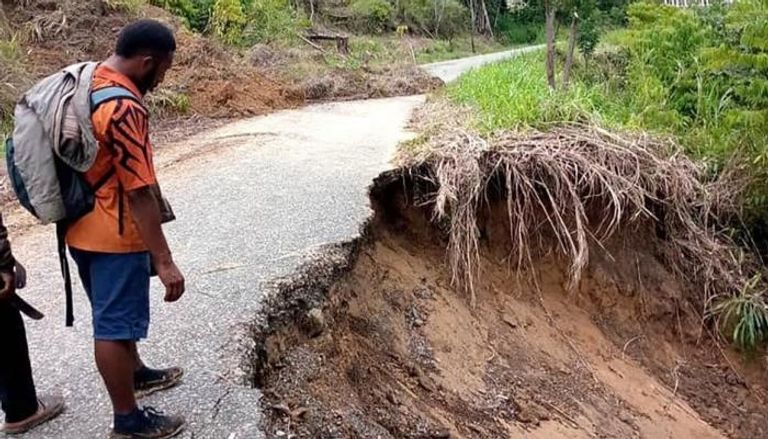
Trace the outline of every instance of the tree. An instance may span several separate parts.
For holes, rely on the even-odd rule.
[[[470,22],[470,37],[471,47],[472,53],[476,53],[475,41],[474,38],[476,22],[476,8],[475,4],[476,0],[470,0],[470,17],[471,21]]]
[[[568,48],[563,77],[563,87],[567,88],[570,81],[571,71],[574,59],[574,55],[577,37],[578,29],[579,17],[578,13],[574,11],[569,36]]]
[[[579,27],[577,42],[579,49],[586,61],[594,51],[599,41],[600,33],[598,22],[598,18],[594,16],[582,20]]]
[[[592,20],[597,10],[597,0],[544,0],[546,39],[547,46],[546,69],[547,81],[551,89],[557,89],[556,76],[556,49],[555,40],[558,17],[560,22],[570,21],[570,27],[567,54],[563,74],[563,86],[567,87],[569,82],[574,60],[575,50],[579,35],[579,26],[585,17]],[[596,45],[596,40],[590,41]],[[567,15],[560,14],[567,11]]]
[[[555,30],[557,7],[555,0],[545,0],[545,10],[546,18],[545,22],[546,34],[546,71],[547,81],[551,89],[556,89],[555,64],[556,49],[555,42]]]

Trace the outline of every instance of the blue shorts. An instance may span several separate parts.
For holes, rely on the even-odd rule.
[[[150,283],[150,257],[148,252],[119,254],[90,252],[71,248],[70,252],[78,267],[79,274],[91,304],[94,339],[113,341],[136,341],[147,337],[150,318],[149,293]]]

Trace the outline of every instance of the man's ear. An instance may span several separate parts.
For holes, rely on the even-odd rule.
[[[148,72],[155,68],[156,63],[155,59],[151,56],[147,55],[148,56],[142,56],[140,60],[140,65],[142,73],[146,74]]]

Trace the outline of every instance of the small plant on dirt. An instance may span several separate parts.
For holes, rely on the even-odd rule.
[[[118,11],[125,12],[131,14],[135,14],[139,12],[141,8],[145,3],[145,0],[103,0],[104,4],[109,8],[113,10]]]
[[[737,295],[721,301],[712,308],[711,315],[715,317],[722,332],[735,344],[747,352],[754,352],[760,345],[768,340],[768,306],[764,298],[764,291],[760,289],[761,275],[757,274],[749,280]]]
[[[185,94],[166,89],[161,89],[147,96],[146,102],[152,115],[161,118],[184,115],[188,113],[190,109],[190,102],[189,97]]]

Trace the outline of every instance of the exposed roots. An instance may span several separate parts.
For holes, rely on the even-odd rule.
[[[448,255],[455,282],[475,299],[473,281],[479,273],[479,242],[478,211],[494,188],[506,198],[513,265],[519,274],[532,267],[536,250],[546,251],[554,245],[569,261],[570,288],[577,286],[588,263],[590,248],[599,247],[618,231],[628,226],[652,225],[656,231],[656,238],[669,265],[681,276],[702,288],[696,302],[704,315],[714,299],[721,295],[731,296],[743,290],[759,267],[719,229],[715,211],[727,208],[725,185],[704,183],[701,170],[670,141],[645,135],[612,133],[592,125],[556,125],[546,132],[500,132],[484,137],[467,130],[468,112],[459,111],[459,117],[444,118],[438,103],[423,111],[429,116],[415,122],[427,137],[404,148],[399,159],[402,165],[429,181],[436,191],[430,199],[437,219],[450,224]],[[433,116],[436,110],[442,117]]]

